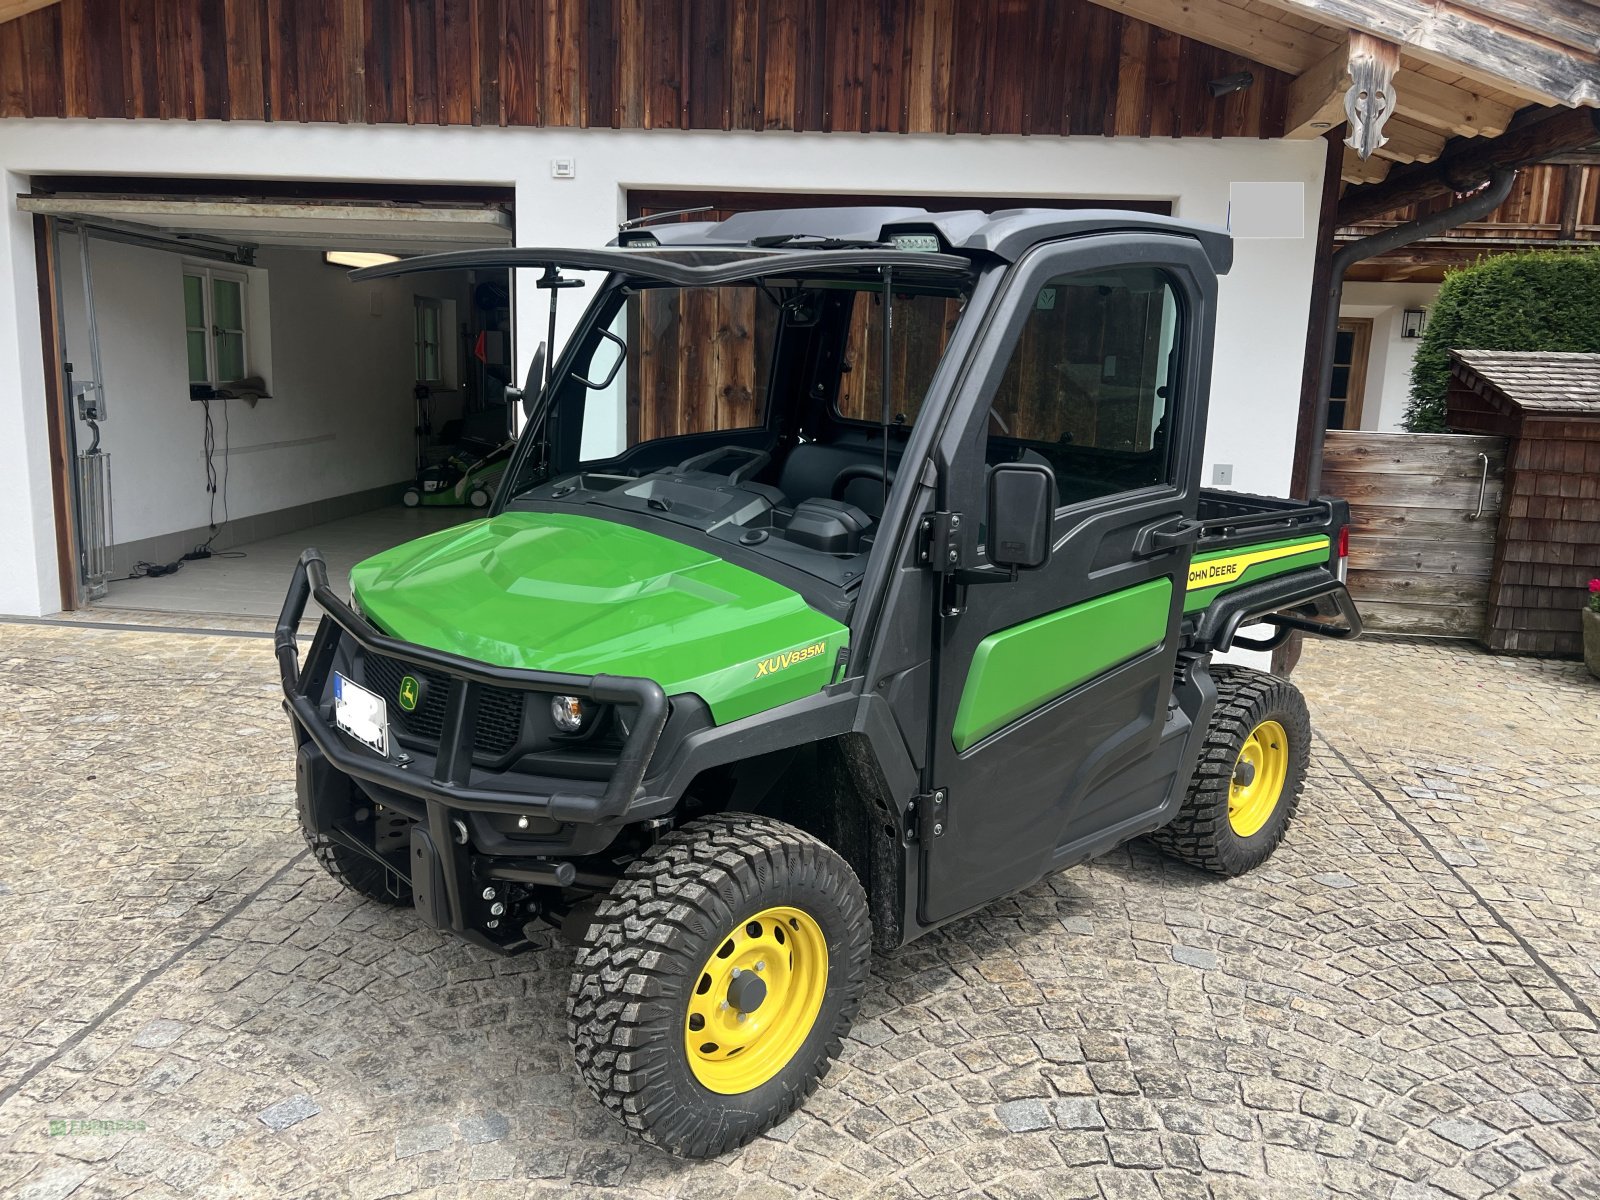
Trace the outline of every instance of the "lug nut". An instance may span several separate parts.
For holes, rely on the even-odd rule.
[[[485,900],[493,900],[497,894],[493,887],[486,887],[482,893],[482,898]]]
[[[732,977],[737,978],[741,976],[742,972],[740,968],[734,967],[732,970]]]
[[[727,1010],[729,1007],[729,1003],[724,1000],[719,1005],[720,1010]]]
[[[737,1019],[739,1023],[744,1023],[746,1020],[746,1014],[741,1011],[738,1015]]]
[[[497,901],[490,906],[490,911],[492,915],[497,916],[502,915],[505,910],[505,905]]]
[[[499,921],[495,919],[491,919],[486,922],[486,927],[490,929],[498,928]]]
[[[754,969],[758,972],[763,971],[765,965],[764,961],[758,961],[755,965]]]

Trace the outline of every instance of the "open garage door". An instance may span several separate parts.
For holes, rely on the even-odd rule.
[[[383,548],[473,515],[493,489],[492,459],[506,444],[510,422],[503,396],[513,361],[510,275],[504,271],[434,273],[376,285],[351,285],[349,266],[442,251],[504,247],[514,242],[511,196],[504,189],[316,187],[299,184],[41,179],[17,207],[36,216],[48,265],[40,309],[55,337],[47,340],[58,470],[57,511],[65,608],[100,598],[114,607],[191,614],[269,615],[276,610],[292,560],[307,543],[352,563]]]
[[[420,253],[512,244],[512,219],[507,207],[491,204],[471,206],[383,201],[301,201],[267,198],[35,195],[18,197],[19,209],[43,216],[62,218],[132,235],[165,238],[200,246],[218,242],[233,245],[296,245],[328,250],[380,247],[392,252]]]

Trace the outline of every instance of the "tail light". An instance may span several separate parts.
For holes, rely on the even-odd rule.
[[[1348,574],[1349,539],[1350,528],[1347,524],[1340,528],[1337,540],[1337,553],[1336,576],[1342,582],[1346,582]]]

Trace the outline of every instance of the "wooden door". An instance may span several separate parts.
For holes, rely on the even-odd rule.
[[[1351,514],[1349,586],[1369,630],[1479,638],[1484,628],[1506,457],[1506,440],[1497,436],[1329,431],[1325,445],[1323,493],[1348,500]]]
[[[1366,318],[1342,318],[1339,323],[1335,346],[1333,375],[1330,390],[1327,428],[1331,430],[1359,430],[1361,426],[1367,368],[1374,320]]]

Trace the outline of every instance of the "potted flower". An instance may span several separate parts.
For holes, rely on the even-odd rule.
[[[1589,597],[1582,614],[1583,630],[1584,660],[1591,674],[1600,679],[1600,578],[1590,580],[1588,585]]]

